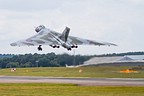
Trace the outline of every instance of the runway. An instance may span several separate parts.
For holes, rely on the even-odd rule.
[[[28,76],[0,76],[0,83],[68,83],[75,84],[83,86],[144,86],[144,78],[73,78],[57,77],[44,77]]]

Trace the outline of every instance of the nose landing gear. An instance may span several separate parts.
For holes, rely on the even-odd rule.
[[[41,46],[43,45],[39,45],[37,49],[39,50],[37,51],[42,51],[42,47]]]

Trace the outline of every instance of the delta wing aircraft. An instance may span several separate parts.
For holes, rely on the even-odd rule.
[[[35,30],[37,33],[37,34],[31,37],[24,40],[22,40],[9,44],[12,46],[26,46],[24,45],[31,46],[38,46],[38,50],[41,51],[42,51],[42,47],[40,46],[44,45],[48,45],[54,48],[60,48],[60,46],[64,47],[65,48],[69,51],[70,50],[72,50],[72,48],[78,48],[78,45],[99,45],[97,46],[105,45],[112,46],[110,45],[116,46],[116,44],[105,42],[99,42],[91,40],[79,38],[80,37],[69,36],[70,28],[66,27],[61,35],[60,33],[54,31],[47,28],[43,25],[41,25],[37,27],[36,26]]]

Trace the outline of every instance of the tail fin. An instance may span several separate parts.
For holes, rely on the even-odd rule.
[[[70,28],[66,27],[60,37],[60,39],[64,41],[65,42],[67,42],[67,39],[69,34]]]

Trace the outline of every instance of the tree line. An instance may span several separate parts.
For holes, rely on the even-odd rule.
[[[22,55],[6,54],[0,54],[0,68],[5,68],[22,67],[62,67],[66,65],[66,64],[69,65],[77,65],[81,64],[85,61],[93,57],[100,57],[113,56],[117,56],[134,55],[144,55],[144,52],[129,52],[125,53],[117,53],[119,54],[115,53],[110,54],[94,55],[89,55],[91,56],[83,55],[85,56],[79,55],[74,55],[64,54],[60,54],[56,55],[55,53],[39,54],[35,53],[36,54],[26,54]]]
[[[62,54],[57,55],[54,53],[43,54],[39,54],[35,53],[36,54],[32,54],[18,55],[10,55],[10,58],[1,58],[0,61],[0,67],[3,68],[12,68],[16,67],[14,68],[21,67],[61,67],[67,65],[65,64],[70,65],[76,65],[81,64],[85,61],[91,58],[93,56],[86,56],[76,55]]]

